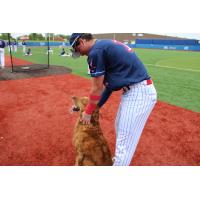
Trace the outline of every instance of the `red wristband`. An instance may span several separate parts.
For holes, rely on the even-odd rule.
[[[95,109],[96,108],[96,104],[92,103],[90,103],[86,106],[85,111],[85,113],[89,115],[91,115]]]
[[[99,101],[101,96],[95,95],[91,95],[90,94],[89,99],[95,101]]]

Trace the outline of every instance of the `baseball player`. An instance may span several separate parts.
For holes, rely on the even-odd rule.
[[[26,54],[26,47],[27,45],[25,41],[23,39],[22,43],[23,53]]]
[[[31,56],[32,55],[31,50],[32,49],[28,48],[26,54],[25,52],[25,56]]]
[[[88,64],[87,70],[87,74],[90,75],[90,68]]]
[[[13,52],[13,46],[11,41],[8,41],[7,43],[8,51],[11,52],[9,51]]]
[[[75,59],[81,55],[88,55],[88,62],[92,79],[92,83],[91,92],[89,96],[89,103],[82,115],[82,119],[81,120],[83,124],[89,124],[90,122],[91,116],[96,106],[102,107],[113,91],[122,90],[121,100],[116,118],[115,126],[116,128],[116,144],[114,162],[114,166],[129,166],[135,151],[144,127],[149,116],[157,100],[157,94],[151,78],[150,77],[147,72],[144,65],[134,52],[126,45],[115,40],[96,40],[91,33],[73,33],[70,38],[70,44],[72,48],[73,56]]]
[[[46,54],[53,54],[53,51],[51,47],[48,47],[47,50]]]
[[[66,53],[64,48],[63,47],[59,55],[60,56],[66,56]]]
[[[2,68],[2,70],[5,66],[5,58],[4,55],[5,57],[4,53],[5,55],[4,50],[6,44],[5,44],[4,40],[0,40],[0,68]]]
[[[14,40],[13,45],[14,52],[17,53],[17,42],[18,41]]]

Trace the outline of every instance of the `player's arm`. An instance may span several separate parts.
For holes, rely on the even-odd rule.
[[[94,51],[88,58],[88,63],[90,70],[90,74],[92,77],[92,85],[89,97],[89,102],[85,109],[85,110],[82,115],[82,122],[85,124],[89,124],[90,122],[91,116],[97,106],[97,104],[99,101],[101,97],[101,95],[103,91],[104,86],[103,85],[105,71],[105,67],[103,51],[101,51],[97,50],[99,51]]]
[[[96,77],[94,77],[92,78],[92,82],[91,95],[96,95],[100,96],[102,94],[103,88],[104,75]]]
[[[95,104],[96,106],[97,104],[99,108],[103,106],[106,102],[112,93],[112,91],[108,90],[105,86],[105,90],[103,84],[104,79],[104,75],[101,76],[92,78],[92,87],[91,94],[92,96],[96,96],[96,99],[91,99],[91,102]]]
[[[97,104],[100,109],[106,102],[112,93],[112,91],[108,90],[105,86],[105,88],[98,103],[99,104]]]
[[[103,76],[93,77],[92,80],[92,85],[89,97],[89,101],[87,106],[86,106],[85,110],[82,114],[82,116],[81,120],[83,124],[89,124],[91,119],[91,116],[94,111],[96,107],[98,102],[99,102],[103,89],[103,84],[104,76],[102,75]]]

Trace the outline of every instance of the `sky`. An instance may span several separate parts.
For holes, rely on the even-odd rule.
[[[161,33],[155,32],[150,34],[157,34],[162,35],[173,36],[185,38],[191,39],[195,39],[200,40],[200,33]],[[16,33],[11,35],[15,38],[17,38],[19,36],[24,35],[24,33]],[[69,35],[72,33],[60,33],[61,34],[65,34]],[[55,33],[58,34],[59,34],[59,33]]]
[[[191,39],[196,39],[200,40],[200,33],[152,33],[154,34],[158,34],[172,36],[181,37]],[[12,34],[13,37],[17,37],[24,34],[20,33],[16,33],[18,34]],[[62,34],[66,34],[70,35],[72,33],[60,33]],[[55,34],[60,34],[58,33],[57,33]]]
[[[166,33],[163,35],[173,36],[182,37],[190,39],[196,39],[200,40],[200,33]]]

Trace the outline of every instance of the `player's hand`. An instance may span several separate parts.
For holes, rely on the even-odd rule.
[[[82,116],[80,120],[83,124],[90,124],[91,119],[91,115],[89,115],[84,112],[83,111]]]

